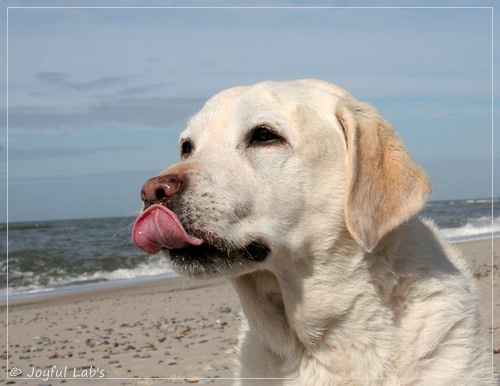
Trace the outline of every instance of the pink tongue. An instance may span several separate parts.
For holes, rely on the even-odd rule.
[[[187,247],[191,245],[197,246],[202,244],[203,240],[188,235],[176,215],[170,210],[164,206],[156,204],[148,208],[137,218],[132,231],[132,238],[137,247],[150,254],[158,253],[162,248],[171,249],[179,249]]]

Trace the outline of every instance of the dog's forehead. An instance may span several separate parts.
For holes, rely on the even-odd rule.
[[[207,100],[202,109],[195,114],[189,121],[186,130],[181,134],[181,138],[195,138],[200,140],[206,136],[212,136],[216,133],[221,131],[228,127],[231,113],[233,111],[236,102],[247,87],[237,87],[222,91]]]
[[[334,85],[325,82],[313,80],[297,80],[299,81],[276,82],[263,82],[250,86],[230,88],[220,92],[208,100],[202,109],[190,119],[188,127],[181,136],[199,140],[208,139],[212,141],[239,135],[237,131],[227,130],[231,127],[243,127],[248,129],[252,126],[274,121],[288,122],[295,112],[298,106],[305,106],[323,116],[331,115],[338,100],[349,95],[346,91]]]

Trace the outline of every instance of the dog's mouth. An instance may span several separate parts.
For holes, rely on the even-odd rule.
[[[258,262],[265,260],[270,251],[269,247],[259,240],[253,241],[243,247],[234,247],[229,243],[204,232],[192,230],[188,233],[175,213],[163,205],[156,204],[149,207],[138,216],[132,231],[132,238],[137,247],[150,254],[155,254],[163,250],[167,250],[174,268],[185,273],[195,275],[202,273],[208,274],[213,273],[221,273],[225,271],[234,269],[234,264],[241,264],[243,260]]]
[[[242,248],[230,250],[226,249],[220,249],[210,244],[206,243],[199,246],[190,246],[185,248],[169,250],[170,255],[174,258],[178,258],[187,259],[185,258],[200,260],[205,259],[209,256],[217,257],[222,256],[230,259],[236,255],[247,258],[249,260],[258,262],[265,260],[265,259],[270,251],[269,247],[262,243],[257,241],[255,241]]]

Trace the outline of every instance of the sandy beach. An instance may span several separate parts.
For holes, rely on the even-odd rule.
[[[27,385],[147,385],[200,383],[205,384],[230,385],[236,364],[235,346],[237,342],[240,309],[236,292],[226,280],[203,281],[190,281],[186,279],[173,279],[165,281],[121,287],[14,301],[0,306],[2,328],[1,341],[9,347],[2,350],[2,371],[10,377],[1,380],[0,384]],[[496,366],[500,369],[500,353],[493,354],[494,349],[500,351],[500,239],[469,242],[458,244],[468,258],[476,276],[481,298],[485,328],[492,337],[492,353]]]

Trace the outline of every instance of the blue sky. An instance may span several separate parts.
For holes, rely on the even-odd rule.
[[[498,122],[498,114],[492,116],[492,57],[498,62],[496,53],[492,51],[492,19],[499,11],[489,8],[494,2],[421,2],[422,8],[404,8],[419,2],[368,2],[373,8],[345,8],[364,4],[360,2],[311,2],[283,1],[272,5],[291,6],[303,5],[340,6],[336,8],[181,8],[76,8],[78,1],[4,2],[1,14],[9,27],[2,30],[0,71],[8,76],[8,135],[4,129],[0,137],[2,183],[0,197],[4,203],[8,173],[8,221],[115,216],[136,216],[141,205],[139,192],[143,182],[178,159],[177,138],[188,118],[202,106],[204,100],[224,88],[270,79],[280,80],[313,77],[331,81],[347,89],[359,99],[372,103],[397,129],[410,151],[431,177],[434,189],[433,199],[479,198],[492,196],[492,117]],[[174,2],[122,2],[129,7],[179,5]],[[7,205],[0,206],[0,221],[5,221]],[[425,8],[461,5],[467,8]],[[32,6],[59,6],[64,8],[33,8]],[[6,123],[6,111],[3,107],[1,121]],[[7,95],[2,95],[2,105],[7,106]],[[376,8],[387,4],[401,8]],[[495,179],[494,185],[497,196],[500,186]],[[85,6],[106,4],[82,2]],[[1,80],[6,90],[7,76]]]

